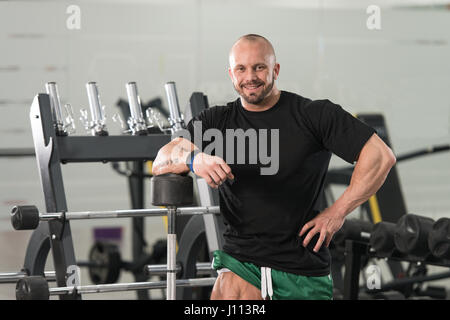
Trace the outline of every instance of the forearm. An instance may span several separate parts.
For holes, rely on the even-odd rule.
[[[153,164],[153,174],[156,175],[170,172],[179,174],[187,172],[190,170],[186,164],[186,159],[193,150],[198,149],[195,145],[188,140],[183,138],[176,138],[166,145],[160,149],[155,160]]]
[[[392,153],[384,152],[378,151],[380,152],[371,152],[370,156],[362,156],[356,165],[352,175],[350,184],[341,196],[332,206],[333,211],[344,217],[369,199],[372,195],[376,193],[383,184],[390,170],[395,163],[395,158]]]
[[[345,220],[345,216],[370,198],[383,184],[390,170],[396,162],[395,156],[390,148],[374,133],[366,143],[360,153],[348,187],[341,196],[331,206],[327,208],[303,226],[300,232],[301,237],[308,231],[303,241],[303,246],[307,246],[315,234],[320,233],[320,236],[313,250],[317,252],[325,241],[327,247],[328,247],[334,234],[341,228]]]

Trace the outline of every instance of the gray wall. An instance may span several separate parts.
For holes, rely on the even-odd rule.
[[[166,81],[176,81],[181,106],[185,106],[192,91],[202,91],[207,94],[211,105],[224,103],[236,98],[227,73],[227,59],[230,46],[241,34],[259,33],[271,40],[274,45],[281,68],[278,87],[315,99],[327,98],[341,105],[350,113],[379,112],[385,115],[394,152],[398,154],[419,148],[450,142],[450,12],[445,6],[409,7],[389,7],[381,1],[381,30],[369,30],[366,26],[368,1],[346,1],[340,6],[328,1],[309,1],[302,7],[295,1],[189,1],[36,1],[0,2],[0,148],[33,147],[28,115],[31,101],[38,92],[43,92],[45,81],[57,81],[63,102],[71,103],[78,117],[80,108],[87,108],[85,82],[98,81],[102,102],[106,105],[109,117],[118,110],[115,104],[120,97],[126,98],[124,83],[136,80],[143,102],[159,96],[166,103],[163,86]],[[29,234],[10,231],[9,212],[14,204],[35,204],[44,209],[43,199],[34,158],[14,159],[0,158],[0,238],[0,271],[10,271],[20,268]],[[450,175],[449,152],[397,164],[408,212],[439,218],[450,214]],[[130,207],[125,179],[115,174],[107,164],[64,165],[63,172],[69,210],[121,209]],[[128,221],[108,221],[98,222],[77,222],[73,228],[77,256],[85,258],[92,239],[92,227],[100,225],[123,225],[125,232],[123,246],[124,257],[130,256],[130,233]],[[66,27],[67,7],[75,3],[81,8],[81,30],[70,30]],[[149,242],[164,235],[164,226],[161,219],[147,219]],[[333,156],[332,167],[346,164],[340,159]],[[110,132],[119,133],[118,127],[109,121]],[[81,125],[77,120],[77,134],[84,134]],[[14,297],[9,292],[3,298]],[[336,188],[337,195],[344,190]]]

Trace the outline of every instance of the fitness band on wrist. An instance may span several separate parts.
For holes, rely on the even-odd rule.
[[[186,163],[190,170],[190,171],[194,173],[193,164],[195,156],[199,153],[201,153],[200,150],[196,149],[197,150],[193,150],[188,156],[186,160]]]

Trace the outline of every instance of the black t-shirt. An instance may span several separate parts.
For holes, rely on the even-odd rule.
[[[330,253],[324,244],[316,254],[313,250],[319,235],[314,236],[306,248],[302,244],[303,239],[307,233],[300,238],[299,233],[304,224],[320,213],[313,207],[323,186],[332,152],[352,165],[366,142],[376,131],[351,115],[339,106],[328,100],[311,100],[290,92],[282,91],[279,100],[271,109],[260,112],[253,112],[243,109],[240,98],[224,106],[217,106],[204,110],[201,114],[190,121],[187,128],[191,136],[191,141],[204,150],[211,141],[204,140],[200,143],[194,139],[194,121],[201,121],[202,133],[211,128],[219,129],[223,137],[223,159],[227,161],[236,179],[232,182],[228,181],[219,188],[221,213],[227,226],[224,236],[225,240],[224,251],[239,260],[291,273],[307,276],[322,276],[330,273]],[[244,150],[235,143],[234,148],[234,157],[227,156],[227,146],[234,137],[227,135],[231,129],[256,130],[256,140],[251,140],[249,134],[245,142],[245,164],[237,159]],[[270,167],[266,160],[250,161],[251,148],[260,147],[261,140],[267,144],[267,155],[273,156],[271,163],[275,163],[275,155],[279,154],[277,174],[261,174],[261,169]],[[267,138],[261,139],[265,132]],[[217,138],[212,141],[222,142]],[[279,151],[275,146],[278,141]]]

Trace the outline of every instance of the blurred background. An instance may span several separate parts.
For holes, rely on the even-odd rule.
[[[137,82],[142,102],[160,98],[162,107],[168,109],[163,85],[170,80],[176,82],[180,105],[185,108],[192,92],[199,91],[207,95],[210,106],[224,104],[237,98],[228,75],[228,55],[231,45],[242,35],[255,32],[272,41],[281,69],[277,87],[313,99],[329,99],[353,114],[364,113],[380,113],[384,116],[393,151],[397,154],[450,143],[450,2],[433,0],[376,1],[354,0],[337,1],[253,0],[247,1],[225,0],[90,0],[86,1],[0,1],[0,149],[33,148],[29,115],[31,103],[36,94],[45,92],[44,83],[51,81],[57,82],[62,103],[70,103],[74,110],[78,135],[87,135],[78,119],[82,108],[89,108],[85,85],[89,81],[97,82],[102,103],[106,106],[110,133],[120,134],[120,128],[109,118],[118,111],[117,102],[126,98],[125,83],[133,81]],[[45,207],[35,157],[2,157],[0,161],[0,272],[11,272],[21,269],[31,231],[13,231],[10,222],[11,206],[31,203],[45,211]],[[450,153],[444,152],[397,164],[398,175],[408,213],[415,213],[436,219],[450,216]],[[105,164],[70,164],[62,167],[68,208],[72,211],[129,208],[130,202],[127,181]],[[128,219],[76,221],[71,224],[76,256],[85,260],[95,237],[94,232],[97,227],[119,228],[122,232],[118,240],[123,258],[131,258],[131,229]],[[149,245],[166,236],[165,226],[162,218],[146,218],[145,236]],[[135,299],[135,292],[101,295],[85,295],[83,299]],[[14,284],[1,284],[0,299],[15,299]],[[345,162],[333,155],[330,168],[344,166]],[[133,281],[131,275],[123,273],[119,282]],[[81,283],[89,283],[89,277],[83,268]],[[332,190],[337,198],[344,187],[336,187]],[[440,280],[443,285],[450,286],[450,280]],[[48,259],[48,270],[52,270],[52,259]]]

